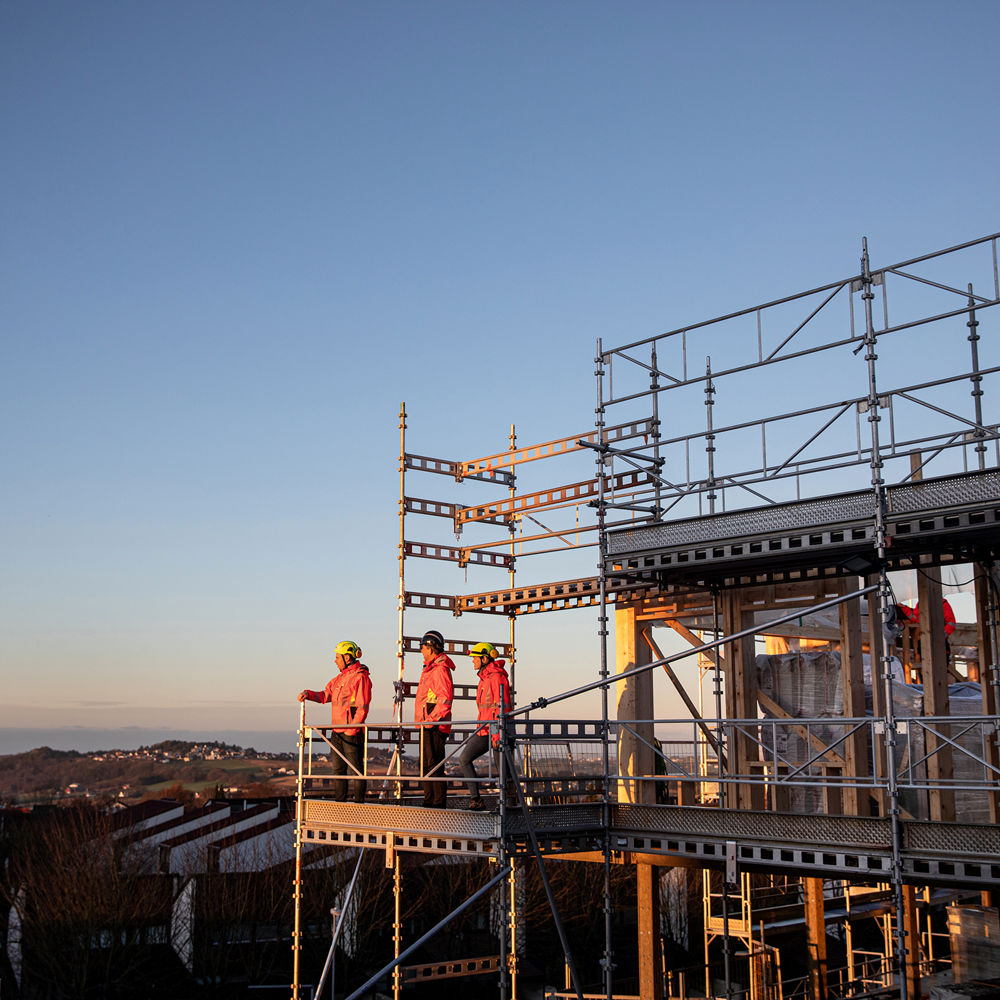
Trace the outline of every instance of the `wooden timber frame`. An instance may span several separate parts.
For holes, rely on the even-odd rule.
[[[894,710],[891,654],[883,637],[894,602],[890,572],[913,571],[923,609],[941,606],[941,566],[975,566],[975,632],[984,716],[996,719],[1000,678],[997,650],[1000,519],[997,422],[987,418],[986,387],[995,385],[1000,367],[979,356],[980,326],[996,320],[999,297],[997,234],[872,272],[865,240],[860,274],[803,293],[609,350],[598,342],[596,430],[519,450],[512,426],[507,451],[464,462],[413,456],[405,450],[406,410],[400,410],[399,679],[405,653],[419,650],[419,638],[403,632],[406,609],[507,617],[509,640],[495,643],[513,660],[516,617],[555,610],[597,609],[600,656],[595,682],[515,709],[506,724],[556,701],[599,687],[605,780],[600,803],[567,807],[578,817],[546,831],[544,807],[500,808],[496,834],[476,833],[511,874],[503,884],[508,915],[498,961],[500,997],[517,997],[518,914],[514,858],[531,855],[592,860],[605,868],[603,994],[615,997],[611,866],[636,865],[639,996],[660,999],[665,985],[660,953],[658,872],[667,865],[704,871],[706,995],[733,995],[737,940],[751,956],[750,1000],[781,996],[780,959],[754,926],[749,874],[803,877],[803,924],[809,957],[808,996],[826,997],[828,986],[823,880],[857,873],[856,888],[877,883],[887,887],[880,909],[893,936],[883,960],[883,980],[907,1000],[920,996],[916,885],[1000,886],[1000,866],[976,866],[932,841],[933,830],[905,811],[897,781],[900,725]],[[871,658],[874,728],[849,732],[835,747],[818,746],[808,720],[793,720],[758,687],[755,660],[761,613],[783,619],[791,608],[803,622],[779,624],[771,633],[824,639],[839,646],[844,718],[865,717],[864,655]],[[781,790],[758,781],[762,764],[752,722],[768,715],[796,728],[827,774],[875,779],[876,788],[833,780],[823,788],[821,852],[804,847],[805,818],[781,815]],[[749,418],[719,422],[726,382],[830,357],[857,361],[862,391],[822,374],[816,385],[845,397],[777,414],[766,408]],[[718,802],[708,811],[689,781],[657,778],[655,677],[661,670],[703,736],[700,760],[736,777],[718,784]],[[513,519],[586,505],[596,522],[572,529],[599,550],[598,576],[515,586],[514,565],[528,547],[541,554],[565,543],[566,528],[521,533],[515,558]],[[958,363],[959,351],[942,351],[932,375],[880,385],[877,347],[884,341],[903,343],[929,326],[968,341],[968,364]],[[409,590],[403,575],[407,557],[507,570],[506,589],[462,595]],[[361,829],[393,859],[397,911],[401,884],[397,855],[419,841],[372,817],[360,821],[313,809],[300,796],[299,844],[319,830],[345,844]],[[963,829],[950,791],[952,735],[944,723],[928,734],[929,818],[969,845],[989,831]],[[955,670],[946,653],[943,618],[924,613],[919,636],[927,715],[949,716],[947,685]],[[588,449],[598,462],[594,479],[517,495],[516,466]],[[404,489],[407,470],[506,487],[503,499],[473,505],[409,497]],[[449,546],[406,539],[407,513],[448,519],[457,530],[476,521],[509,529],[507,542]],[[755,356],[693,373],[688,362],[696,338],[749,322]],[[663,656],[653,628],[667,628],[699,658],[697,691],[688,691],[673,667],[680,655]],[[941,296],[890,322],[888,288],[895,283]],[[759,464],[722,444],[752,429],[761,436]],[[868,846],[836,853],[837,824],[854,832],[877,831]],[[934,394],[971,386],[969,414]],[[718,936],[723,944],[721,985],[710,972],[709,944]],[[939,263],[948,275],[967,263],[978,285],[933,277]],[[700,395],[706,419],[702,428],[679,434],[688,419]],[[939,422],[909,431],[904,403]],[[837,626],[809,624],[816,607],[836,607]],[[984,751],[986,767],[1000,775],[995,734]],[[801,445],[775,438],[781,423],[795,424]],[[401,935],[397,925],[393,992],[399,996]],[[995,778],[988,802],[993,824],[1000,813]],[[642,387],[627,386],[620,369],[639,371]],[[703,705],[704,678],[712,680],[714,705]],[[660,805],[660,788],[669,788],[675,805]],[[402,733],[402,694],[393,713]],[[442,815],[442,834],[459,817]],[[847,438],[829,439],[847,422]]]

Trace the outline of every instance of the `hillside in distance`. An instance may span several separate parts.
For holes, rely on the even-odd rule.
[[[110,750],[88,753],[54,750],[45,746],[20,754],[0,755],[0,800],[12,804],[27,804],[80,798],[101,799],[133,799],[152,796],[177,783],[194,792],[217,787],[245,787],[283,778],[296,767],[291,754],[258,753],[254,749],[216,743],[196,743],[169,740],[135,750]],[[275,793],[287,794],[287,789],[276,789]]]

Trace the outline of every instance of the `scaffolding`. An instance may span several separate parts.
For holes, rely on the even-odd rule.
[[[494,962],[477,957],[409,973],[428,978],[497,971],[500,997],[518,996],[518,866],[532,857],[538,865],[566,958],[570,996],[584,992],[546,877],[543,858],[584,858],[603,866],[601,996],[616,997],[611,868],[629,858],[637,865],[640,996],[663,996],[654,873],[659,865],[691,864],[704,870],[705,995],[735,996],[735,963],[747,957],[750,998],[783,997],[780,954],[755,925],[750,875],[799,880],[811,969],[802,989],[817,997],[864,992],[877,977],[906,1000],[920,995],[920,949],[933,952],[917,918],[916,887],[942,886],[967,892],[1000,887],[997,622],[1000,533],[1000,434],[985,402],[1000,373],[995,325],[1000,295],[996,234],[874,271],[863,240],[860,273],[808,291],[613,348],[597,343],[595,429],[520,449],[511,426],[507,449],[473,460],[449,461],[406,452],[406,409],[400,406],[398,660],[392,727],[367,727],[366,746],[391,748],[391,759],[363,807],[324,801],[309,747],[323,729],[301,725],[297,841],[382,849],[393,872],[396,916],[392,973],[395,998],[403,986],[402,963],[420,942],[402,948],[400,851],[491,858],[498,870],[465,904],[495,891],[505,917]],[[498,796],[493,814],[421,809],[406,800],[423,765],[405,759],[416,730],[406,724],[405,655],[419,652],[419,639],[403,627],[409,611],[506,616],[507,641],[493,641],[515,669],[515,622],[521,615],[580,608],[596,611],[599,655],[596,680],[515,708],[492,727],[502,749],[500,769],[479,779]],[[960,716],[950,709],[947,680],[955,673],[941,616],[926,610],[904,653],[912,669],[919,637],[923,711],[903,712],[891,641],[896,602],[890,572],[915,571],[923,609],[941,606],[943,565],[976,566],[975,649],[982,678],[980,711]],[[763,634],[808,635],[811,629],[841,647],[826,668],[842,687],[837,717],[799,717],[760,689],[755,640]],[[829,885],[849,880],[886,886],[878,908],[888,943],[877,963],[849,945],[849,967],[835,976],[825,960]],[[470,593],[408,589],[406,559],[456,564],[463,571],[507,570],[507,587]],[[528,585],[515,584],[515,564],[525,558],[597,549],[597,574]],[[597,461],[594,477],[518,493],[517,471],[526,464],[589,454]],[[476,495],[460,501],[409,497],[407,472],[445,476]],[[653,674],[662,668],[689,718],[659,719],[653,709]],[[449,520],[456,544],[407,539],[408,514]],[[549,718],[549,709],[592,692],[600,696],[599,718]],[[697,656],[698,697],[687,692],[673,666]],[[969,823],[956,811],[956,795],[984,804],[984,822]],[[301,871],[296,870],[295,999],[299,994]],[[667,627],[687,647],[664,657],[653,627]],[[497,540],[465,544],[464,531],[477,523],[499,529]],[[722,940],[722,981],[712,980],[709,943]],[[476,639],[448,636],[446,650],[464,654]],[[865,646],[872,664],[868,714],[863,664]],[[471,720],[452,736],[459,746],[477,730]],[[474,688],[456,686],[457,702],[475,698]],[[703,702],[705,678],[711,678],[710,713]],[[614,719],[609,704],[612,683],[619,693]],[[726,359],[713,366],[709,344]],[[615,615],[614,671],[609,643]]]

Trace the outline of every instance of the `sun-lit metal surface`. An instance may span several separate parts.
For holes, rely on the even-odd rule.
[[[404,467],[416,471],[432,473],[450,476],[458,481],[465,479],[472,479],[487,482],[494,482],[507,486],[513,483],[513,474],[500,468],[480,472],[476,470],[464,471],[462,467],[466,464],[452,461],[407,453],[404,456]]]
[[[594,606],[600,602],[600,582],[597,576],[510,589],[454,596],[452,605],[457,613],[474,612],[492,613],[504,615],[516,615]],[[613,589],[620,599],[629,600],[641,598],[647,586],[627,583]]]
[[[452,595],[426,593],[406,590],[403,596],[404,606],[425,609],[454,611],[456,598]]]
[[[473,645],[482,640],[453,639],[445,637],[445,652],[452,655],[466,656]],[[403,647],[405,652],[420,653],[422,636],[412,636],[403,636]],[[509,657],[511,653],[511,645],[505,641],[493,641],[492,644],[503,657]],[[410,685],[410,682],[405,682],[415,691],[416,685]]]
[[[571,504],[598,495],[597,478],[516,496],[470,507],[459,507],[455,518],[459,524],[474,522],[498,523],[524,512],[535,512],[549,508]],[[640,472],[620,473],[613,477],[611,489],[619,491],[636,489],[648,483],[648,475]]]
[[[401,967],[402,981],[408,985],[434,980],[492,973],[496,973],[500,967],[500,960],[498,956],[483,957]]]
[[[891,859],[891,826],[888,818],[806,815],[713,808],[615,804],[608,832],[612,849],[617,853],[663,855],[710,867],[723,865],[727,842],[735,842],[741,868],[833,877],[849,876],[859,880],[888,878]],[[495,856],[501,835],[499,814],[452,809],[440,810],[406,806],[341,803],[306,798],[302,826],[305,843],[467,856]],[[903,877],[910,884],[1000,885],[1000,831],[992,825],[904,821]],[[601,804],[593,802],[570,805],[538,805],[530,807],[530,821],[543,852],[552,855],[598,850],[604,835]],[[527,825],[521,809],[508,809],[504,835],[513,854],[527,853]]]
[[[500,477],[502,469],[580,450],[583,446],[581,442],[595,443],[597,439],[596,432],[591,431],[583,434],[576,434],[526,447],[511,449],[480,458],[457,463],[461,477],[468,478],[475,476],[479,478]],[[616,425],[605,429],[605,441],[614,442],[649,436],[652,430],[652,422],[646,419]]]
[[[348,803],[317,799],[304,799],[301,827],[304,840],[309,843],[389,849],[424,853],[469,855],[476,856],[494,854],[499,836],[499,817],[493,813],[434,809],[410,806]]]
[[[513,557],[507,554],[478,550],[463,549],[458,547],[428,543],[404,541],[404,553],[409,557],[423,558],[454,562],[463,565],[467,564],[509,569],[513,564]]]

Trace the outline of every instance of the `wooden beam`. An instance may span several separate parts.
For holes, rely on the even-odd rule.
[[[918,572],[917,583],[920,612],[920,658],[924,697],[924,714],[930,716],[946,716],[950,714],[948,687],[949,680],[943,611],[943,594],[940,568],[929,567]],[[929,728],[926,732],[927,769],[929,782],[950,782],[954,776],[952,747]],[[929,793],[930,818],[935,821],[955,821],[955,792],[947,788],[930,788]],[[950,727],[945,727],[942,736],[950,737]]]
[[[724,753],[719,746],[715,736],[704,722],[697,708],[683,687],[669,663],[663,663],[663,668],[680,696],[691,715],[719,758],[722,769],[726,768],[726,761]],[[664,656],[649,633],[649,629],[643,629],[642,635],[656,659],[663,659]],[[694,640],[694,645],[702,645],[701,641],[688,630],[684,629]],[[674,627],[676,621],[668,618],[667,623]]]
[[[657,868],[640,862],[636,867],[637,891],[639,994],[641,1000],[662,1000],[662,980],[661,941],[659,929],[659,873]]]
[[[619,801],[640,804],[654,804],[656,800],[654,782],[637,780],[654,774],[654,730],[652,721],[635,721],[655,719],[652,671],[646,671],[616,683],[617,703],[617,718],[628,723],[627,727],[621,729],[618,752],[619,772],[623,779],[619,783]],[[637,604],[614,607],[616,672],[621,673],[650,662],[649,646],[641,642],[639,636],[642,629],[637,620]]]
[[[844,602],[839,607],[840,643],[841,655],[841,675],[844,715],[849,718],[863,718],[866,713],[863,671],[862,632],[860,608],[860,599]],[[846,775],[850,777],[860,777],[869,775],[869,765],[866,732],[860,731],[847,738],[844,745],[844,755],[847,766]],[[866,791],[846,785],[842,790],[844,810],[848,815],[867,816],[871,814],[870,797]]]
[[[823,878],[807,877],[802,879],[805,896],[805,922],[809,995],[812,1000],[828,1000],[827,971],[826,925],[824,909]]]
[[[808,742],[814,750],[821,752],[823,756],[828,758],[830,764],[846,769],[846,760],[830,748],[817,736],[806,727],[793,724],[790,728],[804,740]],[[765,710],[775,717],[789,719],[795,718],[775,701],[758,689],[756,693],[758,702]]]

